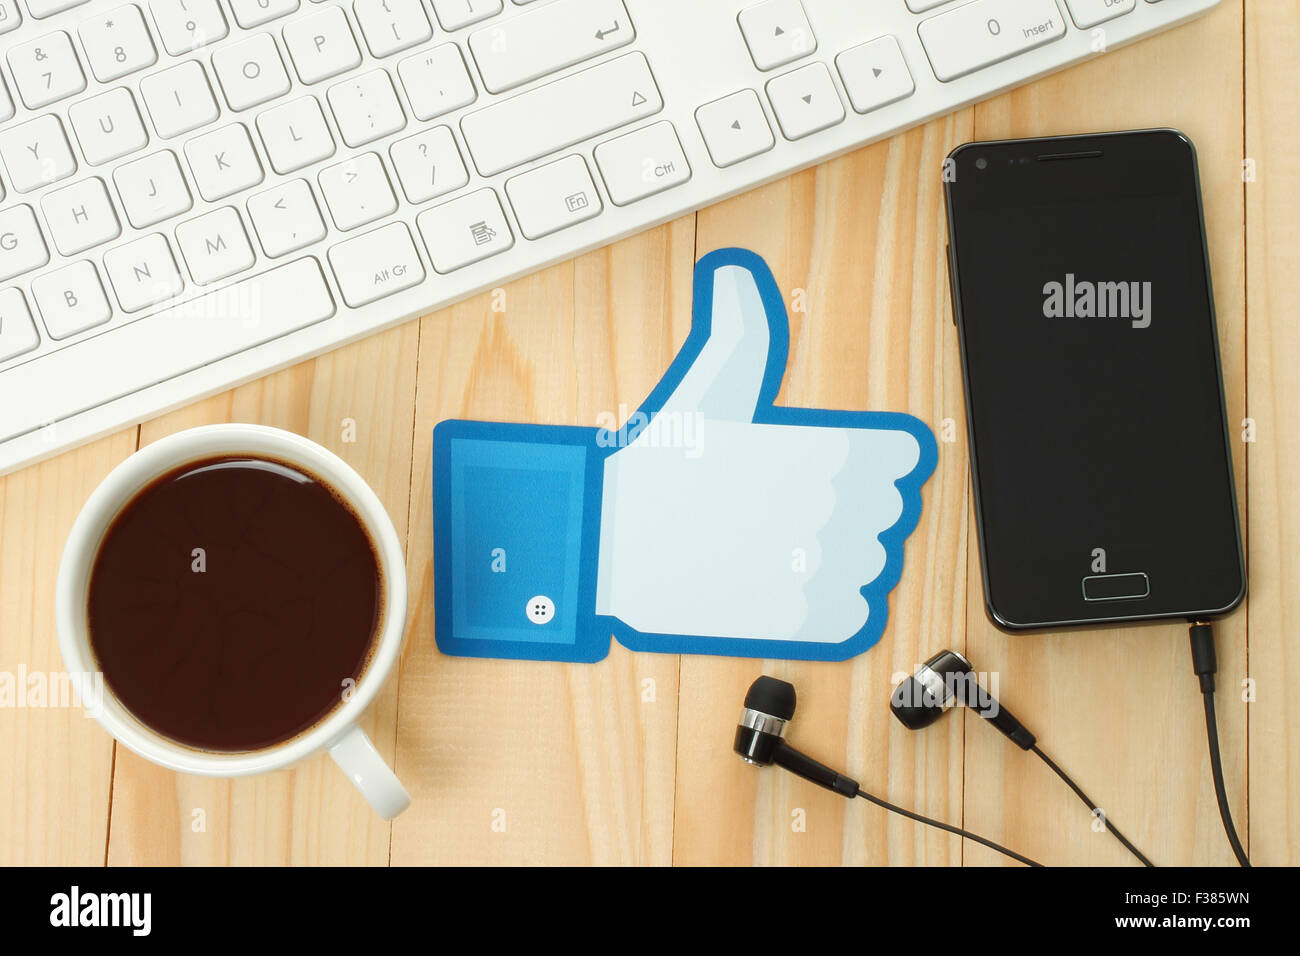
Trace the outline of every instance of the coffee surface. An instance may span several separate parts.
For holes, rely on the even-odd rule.
[[[91,647],[108,687],[139,720],[163,735],[197,749],[228,752],[256,750],[287,740],[316,724],[338,706],[369,660],[382,609],[382,580],[373,544],[356,515],[321,480],[280,462],[243,457],[199,460],[162,476],[138,493],[112,523],[96,556],[89,587],[88,624]]]

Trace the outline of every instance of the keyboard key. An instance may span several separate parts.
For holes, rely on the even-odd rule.
[[[451,111],[473,103],[477,96],[474,85],[457,46],[449,43],[406,58],[398,63],[398,72],[415,117],[422,121],[427,121]]]
[[[460,124],[480,174],[488,176],[660,112],[663,104],[645,56],[636,51],[525,92],[463,117]]]
[[[191,60],[142,79],[140,85],[142,97],[159,136],[169,138],[189,132],[216,120],[219,115],[219,108],[202,65],[196,60]]]
[[[2,76],[0,76],[0,124],[13,117],[15,112],[14,105]]]
[[[453,31],[480,21],[501,12],[503,7],[501,0],[431,0],[435,12],[440,24],[444,30]]]
[[[361,56],[342,8],[331,6],[323,10],[300,17],[285,26],[283,33],[290,57],[301,81],[307,84],[315,83],[338,75],[359,65]]]
[[[330,157],[335,152],[335,145],[316,97],[306,96],[263,112],[257,117],[257,126],[272,166],[276,172],[283,175]]]
[[[444,274],[510,249],[514,244],[513,235],[495,192],[488,187],[422,212],[416,221],[429,253],[435,271]]]
[[[19,95],[29,109],[36,109],[85,90],[86,82],[70,38],[66,32],[55,32],[12,47],[7,55]]]
[[[55,14],[82,4],[88,0],[26,0],[26,6],[33,17],[39,19],[47,18]]]
[[[355,0],[354,10],[371,55],[378,58],[387,56],[428,40],[432,35],[432,28],[419,0]]]
[[[264,176],[246,127],[237,123],[194,138],[187,142],[184,148],[200,194],[207,201],[215,201],[260,183]]]
[[[261,33],[237,43],[221,47],[212,56],[213,67],[231,109],[237,111],[256,106],[282,95],[290,90],[290,81],[270,33]]]
[[[100,82],[106,83],[154,64],[158,57],[140,9],[131,3],[83,21],[77,29],[92,72]]]
[[[299,0],[229,0],[236,21],[242,29],[252,29],[262,24],[294,12],[299,8]]]
[[[571,155],[560,160],[516,176],[506,182],[505,189],[522,233],[527,239],[536,239],[597,216],[603,207],[585,162],[581,156]]]
[[[845,112],[828,70],[824,63],[816,62],[771,80],[767,83],[767,93],[784,136],[790,140],[795,140],[843,122]]]
[[[915,84],[895,38],[890,35],[845,50],[836,57],[836,65],[853,108],[859,113],[866,113],[911,96],[915,89]]]
[[[114,181],[128,219],[135,228],[142,229],[187,211],[192,207],[192,198],[175,154],[167,149],[119,167],[114,171]]]
[[[399,181],[408,200],[413,203],[420,203],[462,187],[468,183],[469,176],[451,132],[446,126],[439,126],[395,142],[389,149]]]
[[[49,261],[48,250],[32,208],[25,203],[0,210],[0,282],[4,282],[30,270],[41,267]]]
[[[120,87],[74,104],[69,108],[69,119],[87,162],[92,165],[99,165],[121,157],[144,147],[149,140],[130,90]]]
[[[183,257],[195,282],[202,285],[223,279],[249,268],[255,263],[255,256],[238,212],[232,207],[227,206],[179,225],[176,229],[176,238]]]
[[[1133,11],[1136,5],[1136,0],[1066,0],[1069,11],[1076,25],[1081,29],[1086,29]]]
[[[375,153],[367,152],[322,170],[318,176],[326,204],[337,227],[344,231],[364,225],[390,214],[396,210],[397,202],[380,159]]]
[[[787,64],[816,50],[817,42],[802,6],[799,0],[767,0],[739,11],[738,22],[755,67],[765,71]]]
[[[425,279],[425,272],[405,223],[396,222],[358,237],[337,244],[330,249],[328,256],[346,305],[356,308],[420,283]]]
[[[636,131],[597,146],[594,155],[612,202],[621,207],[688,181],[691,176],[691,170],[672,124],[665,121]]]
[[[374,70],[329,88],[327,96],[341,135],[347,145],[353,147],[361,146],[401,130],[405,125],[405,117],[388,73],[383,70]]]
[[[32,281],[32,293],[50,338],[62,339],[108,321],[111,316],[111,309],[94,265],[84,260],[40,276]]]
[[[22,292],[16,288],[8,288],[0,291],[0,363],[32,350],[39,344],[39,338],[32,316]]]
[[[104,256],[105,271],[123,312],[134,312],[179,295],[185,285],[171,252],[169,244],[163,235],[154,233],[109,251]]]
[[[635,31],[621,0],[558,0],[549,4],[476,31],[470,37],[468,44],[489,92],[498,93],[632,42]]]
[[[18,192],[27,192],[70,176],[76,169],[76,163],[59,117],[48,114],[0,132],[0,155],[9,174],[14,189]]]
[[[150,5],[164,48],[171,56],[178,56],[208,44],[224,39],[228,33],[228,26],[217,0],[151,0]]]
[[[108,330],[116,355],[133,357],[131,361],[105,362],[102,350],[79,348],[60,349],[16,366],[0,376],[0,442],[235,354],[333,316],[335,308],[316,259],[308,257]],[[68,383],[68,387],[49,389],[48,382]],[[79,387],[81,382],[94,382],[94,389]],[[252,310],[237,308],[238,304],[251,304]],[[32,395],[42,395],[41,402],[31,401]]]
[[[770,150],[774,146],[775,140],[756,93],[752,90],[746,89],[699,107],[696,111],[696,121],[713,163],[720,168],[728,166]]]
[[[17,28],[22,23],[22,15],[19,10],[16,0],[0,0],[0,36]]]
[[[326,234],[326,228],[308,183],[301,179],[294,179],[250,197],[247,204],[252,223],[266,255],[273,258],[286,254],[323,239]]]
[[[95,176],[47,194],[42,201],[42,209],[55,246],[63,256],[72,256],[92,247],[116,238],[121,232],[119,223],[104,182]]]
[[[975,0],[922,21],[917,29],[936,76],[940,81],[947,82],[1058,39],[1066,33],[1066,27],[1054,0]]]

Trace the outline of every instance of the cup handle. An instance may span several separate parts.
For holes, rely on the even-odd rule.
[[[328,749],[328,753],[384,820],[391,820],[410,806],[411,798],[395,774],[388,766],[367,735],[358,725],[352,725]]]

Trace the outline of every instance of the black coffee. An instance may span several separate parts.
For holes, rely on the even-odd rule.
[[[379,627],[382,605],[382,580],[373,542],[353,511],[324,482],[288,464],[247,457],[217,457],[194,462],[164,475],[137,494],[113,522],[99,548],[90,578],[88,618],[90,644],[108,687],[139,720],[161,734],[195,748],[214,751],[250,751],[282,742],[313,726],[339,705],[366,665]]]

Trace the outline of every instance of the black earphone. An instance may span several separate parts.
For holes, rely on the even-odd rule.
[[[793,684],[765,675],[754,681],[745,698],[743,711],[734,739],[734,750],[745,762],[761,767],[776,764],[801,777],[848,798],[861,797],[885,809],[911,819],[969,839],[1031,866],[1041,866],[1037,862],[966,830],[929,818],[889,803],[861,789],[858,782],[824,765],[794,748],[783,739],[796,707],[796,693]]]
[[[1144,865],[1150,867],[1155,865],[1111,823],[1106,815],[1058,765],[1038,746],[1036,738],[1020,721],[980,684],[970,661],[958,652],[946,648],[930,658],[895,688],[890,701],[890,709],[903,725],[911,730],[920,730],[932,725],[954,704],[962,704],[990,723],[1021,749],[1035,754],[1070,788],[1089,809],[1095,819],[1100,819],[1105,829]]]
[[[1021,749],[1035,754],[1066,783],[1110,834],[1146,866],[1154,866],[1108,819],[1106,815],[1038,745],[1035,736],[979,682],[971,662],[957,651],[943,650],[931,657],[894,689],[889,708],[904,726],[913,731],[931,726],[954,704],[964,705],[994,726]],[[965,837],[1034,867],[1041,865],[985,838],[893,805],[862,790],[857,781],[835,771],[790,746],[783,736],[797,704],[793,684],[763,675],[751,684],[734,740],[734,750],[744,761],[757,766],[777,765],[848,798],[859,796],[884,808],[923,823]]]
[[[1036,744],[1036,737],[979,684],[973,667],[967,658],[953,650],[944,650],[935,655],[920,666],[916,672],[898,685],[891,698],[890,707],[895,716],[910,730],[920,730],[936,722],[950,706],[956,703],[964,704],[979,716],[987,720],[1021,749],[1032,750]]]

